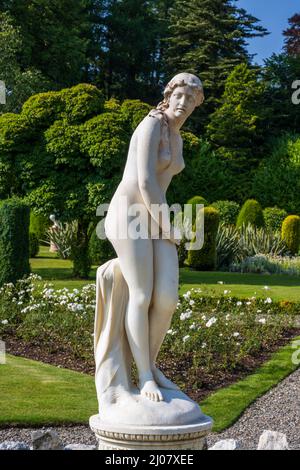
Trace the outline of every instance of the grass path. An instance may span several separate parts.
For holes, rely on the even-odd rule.
[[[69,423],[87,423],[90,416],[97,413],[97,404],[94,378],[88,375],[60,368],[23,358],[7,355],[7,363],[0,366],[1,400],[0,426],[11,425],[53,425]],[[294,371],[298,366],[293,364],[291,359],[294,351],[291,344],[281,348],[263,365],[253,374],[242,380],[228,387],[219,390],[208,397],[200,404],[203,411],[214,419],[214,431],[219,432],[233,424],[250,404],[269,390]]]

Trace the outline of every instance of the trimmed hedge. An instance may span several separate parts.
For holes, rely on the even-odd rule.
[[[29,254],[29,231],[30,209],[24,202],[16,198],[4,200],[0,204],[0,286],[6,283],[14,283],[30,273]]]
[[[281,209],[277,207],[268,207],[263,210],[264,220],[265,220],[266,228],[273,231],[281,231],[282,224],[284,220],[288,215],[288,213],[283,209]]]
[[[244,225],[250,224],[255,227],[260,228],[265,227],[265,223],[263,213],[262,207],[257,201],[253,199],[248,199],[244,204],[239,213],[236,224],[237,228],[241,228]]]
[[[208,206],[208,202],[207,201],[204,197],[200,196],[194,196],[188,200],[187,204],[191,204],[193,206],[192,209],[192,222],[193,224],[195,223],[197,212],[196,214],[197,207],[197,203],[198,205],[203,204],[204,206]]]
[[[210,205],[219,211],[220,218],[220,222],[225,224],[228,225],[235,225],[237,221],[237,219],[240,209],[240,205],[237,203],[233,201],[223,200],[219,200]]]
[[[29,232],[29,250],[30,258],[33,258],[37,256],[39,251],[39,240],[35,232]]]
[[[282,234],[282,238],[285,242],[292,255],[297,255],[299,250],[300,244],[300,217],[296,215],[292,215],[287,217],[284,221],[282,225],[282,229],[281,234]]]
[[[37,237],[39,243],[46,245],[46,243],[41,241],[45,241],[46,237],[46,232],[49,227],[50,227],[51,223],[50,219],[47,217],[41,214],[39,214],[31,210],[30,213],[30,227],[29,229],[30,233],[34,233]]]
[[[193,268],[200,270],[215,270],[217,265],[217,248],[216,243],[217,235],[219,224],[219,219],[220,219],[218,211],[212,207],[204,207],[204,243],[203,247],[199,250],[189,250],[188,255],[187,264]],[[196,229],[194,226],[194,232]]]

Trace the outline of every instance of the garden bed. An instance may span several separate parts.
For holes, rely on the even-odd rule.
[[[214,391],[228,386],[249,375],[270,358],[273,353],[283,346],[289,343],[292,338],[300,335],[300,329],[292,329],[284,334],[279,340],[268,349],[263,350],[256,354],[245,358],[241,364],[231,371],[227,370],[211,373],[203,372],[200,367],[196,375],[201,385],[199,388],[195,388],[195,372],[190,373],[193,361],[192,354],[185,353],[180,359],[164,357],[164,361],[159,361],[159,367],[170,379],[176,383],[195,401],[200,402]],[[3,339],[5,340],[7,353],[17,356],[39,361],[59,367],[94,375],[95,368],[93,359],[87,360],[74,356],[73,352],[66,349],[57,348],[45,349],[41,344],[25,342],[21,339],[11,335],[6,335]]]

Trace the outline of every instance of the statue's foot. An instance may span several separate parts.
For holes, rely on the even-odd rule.
[[[163,388],[167,389],[176,390],[180,390],[180,388],[174,383],[170,380],[166,378],[166,377],[158,368],[154,366],[152,369],[153,376],[158,385]]]
[[[151,375],[147,374],[147,376],[141,377],[140,375],[139,386],[141,395],[152,401],[159,402],[159,401],[163,401],[163,396],[157,384],[153,378],[152,373]]]

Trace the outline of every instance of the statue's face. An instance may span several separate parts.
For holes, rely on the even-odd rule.
[[[169,106],[168,111],[173,114],[176,118],[187,119],[191,115],[194,110],[196,106],[195,92],[190,86],[186,85],[187,86],[179,86],[174,89],[170,97],[169,102]]]

